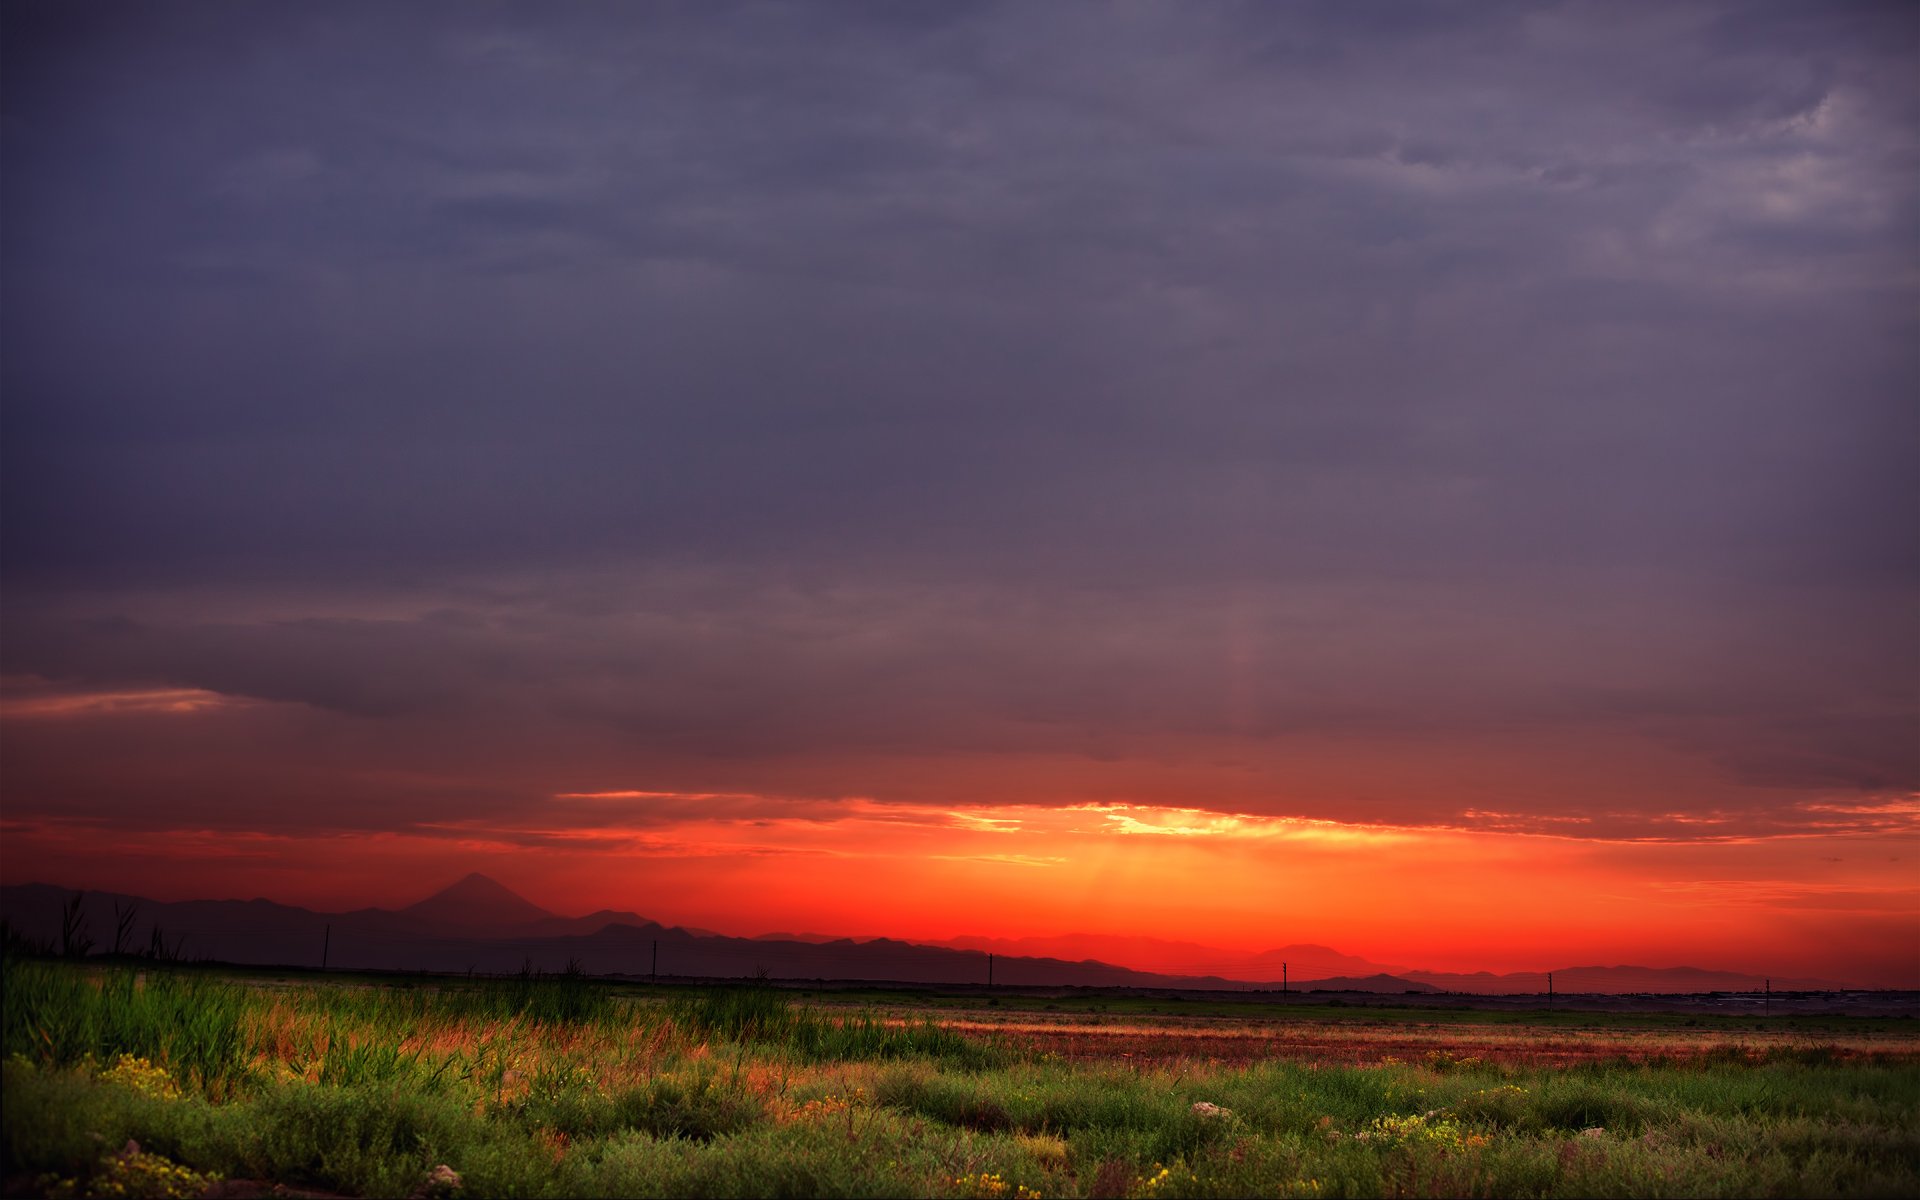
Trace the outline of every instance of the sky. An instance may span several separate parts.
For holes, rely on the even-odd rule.
[[[609,907],[736,934],[788,929],[910,937],[1128,932],[1250,950],[1302,941],[1436,971],[1679,964],[1920,987],[1920,10],[1909,4],[254,4],[13,1],[0,10],[0,877],[179,899],[262,896],[315,907],[400,906],[475,869],[562,913]]]

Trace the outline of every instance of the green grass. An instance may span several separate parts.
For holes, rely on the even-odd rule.
[[[745,985],[684,991],[670,998],[665,1008],[676,1023],[703,1036],[784,1051],[808,1062],[923,1057],[936,1058],[954,1066],[978,1068],[1005,1061],[1007,1056],[989,1043],[968,1039],[938,1025],[930,1016],[917,1021],[889,1022],[869,1010],[831,1016],[794,1003],[793,993],[756,981]]]
[[[42,961],[5,964],[5,1066],[0,1071],[0,1176],[44,1190],[111,1191],[118,1151],[131,1138],[153,1159],[212,1175],[358,1195],[407,1195],[440,1163],[458,1170],[465,1195],[802,1196],[1586,1196],[1902,1196],[1920,1193],[1920,1071],[1911,1065],[1721,1058],[1689,1063],[1518,1069],[1447,1059],[1357,1067],[1270,1060],[1243,1067],[1064,1062],[962,1037],[927,1021],[889,1022],[870,1010],[823,1009],[766,986],[635,996],[580,978],[463,981],[395,988],[316,981],[253,988],[193,971],[134,973]]]
[[[0,1023],[5,1051],[60,1065],[126,1055],[166,1061],[204,1089],[217,1094],[232,1086],[244,1072],[246,1060],[241,1024],[249,996],[244,988],[214,979],[161,971],[147,973],[119,970],[93,977],[55,963],[0,958],[0,992],[6,1000]]]

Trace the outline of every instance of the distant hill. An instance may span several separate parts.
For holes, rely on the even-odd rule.
[[[1345,954],[1331,948],[1315,944],[1293,944],[1250,956],[1244,969],[1249,977],[1274,978],[1285,963],[1290,978],[1311,980],[1334,977],[1335,973],[1363,973],[1402,976],[1407,972],[1405,967],[1377,963],[1363,957]]]
[[[1312,944],[1293,944],[1252,954],[1198,943],[1133,936],[1077,933],[1061,935],[1012,938],[960,937],[926,944],[1012,955],[1038,955],[1072,960],[1093,959],[1160,974],[1193,976],[1210,975],[1249,981],[1279,981],[1284,973],[1293,982],[1400,972],[1399,968]]]
[[[534,923],[526,932],[546,936],[559,936],[595,933],[610,925],[644,928],[659,928],[658,923],[631,912],[602,909],[582,917],[551,917]]]
[[[604,911],[582,918],[559,917],[526,901],[486,876],[471,876],[399,912],[369,908],[349,913],[320,913],[260,900],[163,903],[115,893],[86,892],[82,909],[99,951],[109,950],[116,904],[137,910],[136,928],[126,949],[144,949],[155,925],[190,958],[254,964],[315,967],[356,968],[407,970],[511,972],[526,964],[555,971],[574,961],[593,974],[648,974],[655,966],[666,976],[750,977],[762,971],[779,978],[872,980],[932,983],[987,982],[988,955],[884,939],[811,942],[734,938],[652,923],[633,914]],[[1175,987],[1167,978],[1101,964],[1014,957],[995,960],[993,978],[1005,984]],[[28,937],[56,940],[69,890],[37,884],[0,888],[0,913]],[[1248,986],[1207,979],[1194,986]]]
[[[1336,977],[1308,981],[1294,986],[1294,990],[1368,992],[1401,994],[1412,993],[1433,993],[1442,990],[1433,986],[1408,979],[1383,973],[1362,977]]]
[[[1653,968],[1634,966],[1587,966],[1552,971],[1552,991],[1561,994],[1675,994],[1726,991],[1759,991],[1768,984],[1767,978],[1747,974],[1691,968]],[[1406,978],[1446,991],[1496,995],[1543,994],[1549,991],[1548,972],[1519,972],[1497,975],[1485,972],[1466,974],[1418,971],[1408,971]],[[1774,991],[1820,991],[1845,990],[1846,985],[1830,980],[1780,977],[1770,980]]]
[[[604,910],[581,917],[563,917],[538,907],[487,876],[474,874],[398,912],[373,908],[329,914],[263,900],[164,902],[105,892],[86,892],[81,907],[98,952],[112,951],[116,907],[136,913],[126,952],[146,950],[157,926],[165,942],[188,958],[262,965],[500,973],[524,966],[557,971],[572,961],[591,973],[644,975],[655,969],[667,976],[734,978],[765,972],[774,978],[955,984],[998,984],[1246,991],[1280,989],[1278,963],[1285,962],[1293,991],[1545,993],[1546,973],[1476,974],[1392,970],[1322,946],[1291,945],[1256,955],[1235,955],[1194,944],[1126,938],[1107,939],[1111,948],[1159,954],[1158,961],[1220,964],[1215,970],[1151,972],[1082,956],[1075,958],[1030,952],[1060,944],[1083,950],[1102,938],[954,939],[949,945],[921,944],[886,938],[836,938],[808,933],[739,938],[659,924],[630,912]],[[1556,993],[1757,991],[1761,978],[1693,968],[1576,967],[1553,972]],[[30,883],[0,888],[0,915],[28,937],[56,943],[70,890]],[[1774,979],[1775,990],[1840,990],[1842,985],[1820,980]],[[1170,957],[1195,951],[1222,954],[1220,959]]]

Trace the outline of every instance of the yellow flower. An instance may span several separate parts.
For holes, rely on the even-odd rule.
[[[178,1099],[182,1095],[179,1086],[164,1067],[157,1065],[142,1057],[122,1053],[112,1066],[101,1072],[101,1080],[125,1087],[151,1099]]]
[[[141,1151],[137,1143],[130,1141],[120,1153],[108,1158],[82,1191],[78,1181],[45,1177],[39,1182],[48,1195],[65,1198],[78,1196],[97,1197],[140,1197],[152,1200],[185,1200],[202,1195],[219,1177],[195,1172],[160,1155]]]

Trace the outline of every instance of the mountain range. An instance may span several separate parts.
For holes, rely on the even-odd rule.
[[[187,958],[259,965],[497,973],[532,967],[558,971],[571,961],[590,973],[713,978],[750,977],[763,971],[773,978],[919,983],[1126,987],[1222,990],[1279,989],[1283,979],[1296,990],[1525,994],[1549,990],[1544,972],[1458,974],[1393,967],[1314,944],[1292,944],[1255,955],[1179,941],[1108,935],[1005,938],[965,937],[926,943],[805,933],[734,937],[655,922],[632,912],[605,910],[570,918],[545,910],[484,875],[474,874],[398,911],[370,908],[329,914],[263,900],[162,902],[107,892],[84,892],[80,911],[97,952],[113,950],[121,913],[134,912],[118,950],[145,951],[156,939]],[[1591,966],[1553,971],[1553,989],[1562,994],[1745,991],[1763,987],[1760,977],[1682,967]],[[58,945],[70,889],[28,883],[0,888],[0,913],[20,937]],[[1813,979],[1773,979],[1774,990],[1839,990],[1845,985]]]

